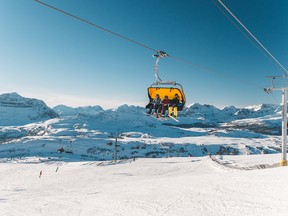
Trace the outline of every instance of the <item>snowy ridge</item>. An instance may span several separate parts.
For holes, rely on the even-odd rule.
[[[269,115],[275,114],[280,111],[276,109],[280,106],[279,105],[271,104],[263,104],[251,106],[243,108],[237,108],[233,106],[228,106],[221,109],[219,109],[212,105],[208,105],[206,104],[202,105],[197,103],[194,103],[187,107],[183,112],[183,116],[197,118],[201,118],[207,120],[215,121],[220,123],[223,122],[227,122],[235,120],[244,119],[257,118]]]
[[[10,112],[20,110],[16,118],[17,124],[0,128],[0,143],[4,144],[1,148],[0,153],[1,157],[46,155],[58,156],[58,146],[65,146],[64,151],[73,152],[69,157],[80,159],[109,160],[113,155],[112,147],[106,144],[111,142],[110,136],[120,135],[123,139],[119,140],[122,149],[118,154],[119,158],[146,157],[167,157],[167,145],[173,145],[170,156],[204,156],[210,154],[247,154],[278,153],[281,149],[276,141],[269,135],[279,135],[280,131],[281,115],[275,113],[276,105],[261,105],[239,109],[231,106],[220,109],[210,105],[193,104],[182,111],[179,115],[179,122],[169,119],[158,120],[144,114],[145,107],[122,105],[114,109],[103,110],[100,106],[94,106],[73,108],[62,105],[53,108],[60,114],[60,117],[52,110],[56,118],[43,121],[43,115],[38,118],[30,118],[32,114],[26,110],[33,110],[37,107],[47,106],[42,101],[24,98],[14,93],[2,96],[2,109],[9,106]],[[19,119],[27,120],[30,124],[19,126]],[[274,140],[269,142],[262,143],[263,139]],[[245,112],[249,118],[241,119]],[[70,150],[72,146],[78,146],[74,151]],[[5,117],[1,116],[2,123]],[[240,110],[242,113],[240,119]],[[254,116],[262,116],[257,118]]]
[[[68,116],[80,114],[89,115],[95,115],[104,110],[103,109],[101,106],[87,106],[74,108],[67,106],[63,105],[59,105],[53,108],[53,110],[60,116]]]
[[[218,122],[218,123],[225,122],[242,119],[246,119],[263,117],[269,115],[277,114],[280,111],[276,109],[280,106],[272,104],[262,104],[248,107],[244,108],[237,108],[233,106],[229,106],[219,109],[212,105],[194,103],[187,107],[186,106],[179,116],[185,118],[190,118],[202,120]],[[53,108],[54,111],[61,116],[68,116],[80,114],[87,115],[97,115],[101,112],[108,113],[113,116],[114,114],[118,115],[123,114],[140,114],[146,111],[143,107],[124,104],[116,108],[105,110],[99,105],[95,106],[91,106],[81,107],[74,108],[63,105],[59,105]]]
[[[183,127],[181,122],[190,118],[179,117],[180,123],[170,120],[160,121],[144,114],[145,108],[123,105],[114,110],[108,110],[100,112],[93,116],[79,114],[72,116],[67,116],[46,121],[22,126],[1,127],[0,138],[1,143],[6,144],[1,146],[0,157],[5,158],[31,156],[40,155],[44,157],[49,155],[55,157],[62,155],[71,159],[84,160],[111,160],[113,157],[113,146],[109,145],[114,140],[108,137],[118,135],[122,137],[118,141],[120,148],[117,156],[121,159],[137,157],[167,157],[167,148],[171,145],[170,155],[174,157],[203,156],[210,154],[232,155],[272,153],[278,153],[282,150],[279,145],[279,138],[274,138],[260,132],[254,132],[252,128],[246,127],[237,129],[236,124],[214,127],[201,127],[193,125]],[[58,149],[62,148],[64,152],[59,154]],[[260,129],[259,124],[255,128]]]
[[[32,122],[43,121],[50,119],[60,117],[53,110],[46,105],[43,101],[35,99],[25,98],[16,93],[8,93],[0,95],[0,126],[15,125],[22,125],[32,123]]]

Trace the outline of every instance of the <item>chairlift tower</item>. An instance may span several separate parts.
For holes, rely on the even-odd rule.
[[[123,139],[123,137],[121,137],[121,133],[119,136],[119,133],[114,134],[116,135],[112,134],[107,137],[110,138],[115,138],[114,147],[114,151],[113,162],[117,162],[117,147],[119,147],[118,143],[117,145],[118,139]]]
[[[273,92],[271,91],[278,90],[282,91],[282,159],[280,162],[280,166],[287,166],[287,99],[288,79],[288,75],[284,75],[286,76],[269,76],[266,78],[270,79],[272,87],[266,88],[265,87],[264,91],[269,94]]]
[[[160,143],[160,144],[163,149],[167,149],[167,158],[170,158],[171,156],[171,148],[172,144],[168,143]]]

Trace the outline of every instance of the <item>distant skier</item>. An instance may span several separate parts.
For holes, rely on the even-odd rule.
[[[40,179],[42,175],[42,171],[40,171],[39,177]]]

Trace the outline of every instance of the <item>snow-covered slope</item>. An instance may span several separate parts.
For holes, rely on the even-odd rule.
[[[141,107],[124,105],[112,110],[103,110],[101,106],[90,106],[73,108],[63,105],[59,105],[53,108],[53,110],[46,106],[44,102],[40,100],[27,98],[22,97],[16,93],[8,93],[0,95],[0,126],[9,125],[22,125],[34,122],[41,121],[62,116],[72,116],[79,115],[96,116],[100,113],[109,118],[108,116],[123,115],[134,113],[141,114],[140,118],[142,118],[142,113],[146,111]],[[230,106],[219,109],[212,105],[194,103],[187,107],[180,113],[181,121],[184,124],[199,122],[203,124],[210,124],[225,123],[241,119],[246,119],[257,118],[275,114],[279,111],[277,109],[279,106],[271,104],[263,104],[242,108],[237,108],[233,106]]]
[[[203,104],[194,103],[184,109],[182,116],[183,114],[183,116],[207,121],[207,120],[219,123],[228,122],[235,120],[244,119],[257,118],[269,115],[272,115],[280,111],[276,109],[280,106],[279,105],[271,104],[263,104],[251,106],[243,108],[237,108],[233,106],[228,106],[221,109],[219,109],[212,105]]]
[[[103,109],[101,106],[87,106],[74,108],[67,106],[63,105],[59,105],[53,108],[53,109],[58,115],[63,116],[68,116],[80,114],[89,115],[95,115],[104,110]]]
[[[58,156],[59,146],[65,146],[64,150],[71,149],[72,145],[77,147],[74,151],[67,150],[74,153],[68,157],[80,159],[107,160],[111,159],[113,155],[112,147],[106,144],[111,142],[111,136],[121,136],[120,144],[121,148],[118,154],[119,158],[144,157],[165,157],[167,153],[167,148],[173,146],[170,152],[172,156],[202,156],[210,154],[247,154],[274,153],[281,151],[278,140],[280,139],[269,135],[280,135],[281,114],[274,112],[277,107],[276,105],[263,105],[253,106],[241,109],[232,106],[219,109],[211,105],[194,104],[184,109],[179,115],[179,122],[169,119],[158,119],[154,117],[145,115],[145,107],[122,105],[115,109],[103,110],[100,106],[72,108],[62,105],[53,108],[60,114],[59,118],[49,119],[58,116],[55,112],[47,107],[42,101],[24,98],[15,93],[1,95],[1,113],[0,120],[2,125],[10,125],[0,127],[0,143],[5,144],[0,147],[0,157],[33,156],[37,155],[48,156]],[[243,119],[245,112],[248,118]],[[26,125],[19,124],[31,123]]]
[[[173,158],[125,160],[116,163],[99,161],[66,162],[34,157],[35,158],[18,159],[1,163],[0,176],[0,211],[2,216],[65,216],[183,216],[287,216],[288,185],[287,181],[288,175],[287,168],[261,169],[247,171],[228,169],[216,164],[207,157]],[[231,156],[222,158],[226,162],[239,167],[246,163],[253,164],[277,162],[279,154],[272,158],[268,155],[261,156]]]
[[[171,148],[170,151],[171,156],[204,156],[210,154],[248,154],[277,153],[281,151],[279,139],[261,132],[259,129],[272,130],[261,124],[265,121],[269,122],[268,118],[247,119],[234,121],[229,124],[222,125],[193,124],[194,119],[190,117],[179,116],[180,123],[170,119],[158,119],[144,114],[145,109],[142,107],[123,105],[115,109],[102,111],[94,115],[88,115],[80,114],[53,119],[45,122],[35,123],[23,126],[13,126],[0,128],[0,142],[4,144],[0,149],[0,157],[9,158],[23,156],[59,156],[58,150],[62,148],[67,153],[66,157],[83,160],[91,159],[94,160],[109,160],[113,158],[113,146],[110,144],[115,140],[110,137],[120,136],[122,139],[117,140],[120,147],[118,151],[118,158],[147,157],[167,157],[167,148]],[[247,126],[243,127],[243,124],[250,124],[250,127]],[[279,119],[275,118],[275,121],[279,123]],[[251,125],[256,125],[253,129]],[[254,131],[256,127],[258,131]]]
[[[278,112],[277,107],[278,109],[279,105],[267,104],[261,104],[259,105],[251,106],[244,108],[238,110],[234,115],[235,115],[237,119],[252,118],[254,118],[263,117],[263,116],[275,114],[275,112]]]
[[[23,97],[16,93],[9,93],[0,95],[0,126],[17,125],[22,125],[34,122],[48,120],[59,116],[41,100],[33,99]]]

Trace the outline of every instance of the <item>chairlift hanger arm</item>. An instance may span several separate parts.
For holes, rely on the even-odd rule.
[[[156,80],[156,83],[152,84],[153,85],[165,84],[170,85],[176,85],[176,82],[174,81],[163,81],[159,76],[159,74],[158,65],[161,58],[164,58],[168,56],[168,54],[163,51],[158,50],[156,55],[155,53],[154,55],[152,56],[156,58],[156,62],[154,68]]]

